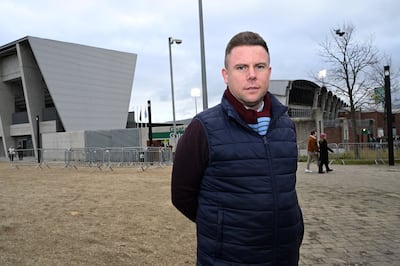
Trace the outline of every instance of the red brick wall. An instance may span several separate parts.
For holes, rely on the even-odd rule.
[[[328,143],[341,143],[343,142],[342,138],[342,129],[339,127],[334,127],[336,128],[331,127],[329,128],[325,128],[325,132],[327,135],[327,139]]]
[[[387,136],[386,129],[386,125],[385,114],[382,112],[360,112],[356,112],[356,119],[366,120],[373,120],[373,125],[367,128],[371,131],[372,137],[376,138],[378,135],[378,128],[383,128],[385,136]],[[329,128],[325,127],[325,133],[327,133],[327,138],[328,142],[333,143],[340,143],[344,142],[342,134],[342,127]],[[350,119],[350,113],[346,112],[342,112],[344,113],[339,113],[338,117],[340,117],[348,119],[349,127],[349,142],[353,142],[353,131]],[[395,137],[400,135],[400,113],[394,113],[393,116],[394,120],[393,125],[396,129],[396,134],[393,136]],[[360,131],[358,138],[360,142],[368,142],[368,136],[360,134]]]

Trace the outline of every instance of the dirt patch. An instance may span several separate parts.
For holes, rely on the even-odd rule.
[[[7,163],[0,163],[0,265],[194,265],[196,248],[195,237],[195,225],[175,210],[170,201],[170,179],[171,167],[155,167],[144,170],[138,168],[116,168],[112,171],[101,171],[96,168],[58,168],[42,169],[29,166],[14,169]]]

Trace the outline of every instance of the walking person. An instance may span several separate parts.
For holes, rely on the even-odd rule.
[[[315,130],[312,130],[308,138],[307,145],[307,165],[305,171],[307,173],[311,173],[312,171],[310,168],[310,164],[314,161],[316,162],[317,166],[318,167],[319,167],[318,160],[318,153],[319,149]]]
[[[280,103],[276,97],[268,92],[271,72],[269,51],[266,42],[259,34],[251,32],[242,32],[232,37],[225,50],[225,65],[221,72],[227,87],[223,94],[221,103],[196,115],[186,129],[177,146],[173,165],[171,186],[172,202],[177,209],[190,220],[196,223],[197,235],[197,265],[298,265],[300,247],[304,233],[302,213],[297,198],[296,188],[297,148],[295,127],[287,112],[288,108]]]
[[[333,171],[333,169],[329,168],[329,152],[334,152],[328,145],[328,143],[326,139],[326,133],[321,133],[320,136],[319,147],[320,151],[319,164],[319,173],[324,173],[323,168],[324,165],[326,169],[326,172]]]

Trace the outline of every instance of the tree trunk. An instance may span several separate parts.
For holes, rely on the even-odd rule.
[[[354,150],[354,154],[356,159],[359,159],[359,147],[358,143],[359,143],[358,135],[358,131],[356,117],[356,111],[354,107],[355,106],[351,106],[351,119],[353,131],[353,136]]]

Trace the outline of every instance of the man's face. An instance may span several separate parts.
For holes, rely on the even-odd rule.
[[[269,65],[269,56],[265,49],[261,46],[239,46],[232,49],[231,53],[226,57],[226,68],[222,68],[222,75],[232,94],[236,99],[244,105],[252,109],[256,110],[260,107],[264,97],[268,90],[271,72],[271,68]]]

